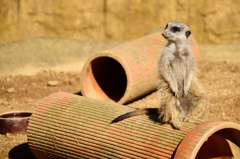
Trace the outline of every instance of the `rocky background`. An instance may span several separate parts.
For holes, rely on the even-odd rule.
[[[192,32],[198,43],[209,43],[216,44],[236,43],[240,42],[240,29],[239,25],[240,19],[240,0],[190,0],[128,0],[0,0],[0,44],[12,42],[20,39],[32,37],[55,37],[85,40],[131,40],[143,36],[150,30],[158,26],[164,26],[169,21],[180,21],[185,23],[190,26]]]

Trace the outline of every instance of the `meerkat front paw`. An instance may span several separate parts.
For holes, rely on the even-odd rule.
[[[184,95],[184,96],[188,94],[189,88],[188,86],[184,86],[184,93],[183,91]]]
[[[181,97],[180,96],[180,92],[178,90],[174,90],[176,91],[173,91],[174,96],[177,98]]]
[[[171,124],[174,129],[180,130],[182,125],[181,126],[181,122],[177,120],[173,121],[171,121]]]
[[[171,89],[175,97],[178,98],[180,97],[180,92],[178,90],[177,86],[173,87],[171,87]]]

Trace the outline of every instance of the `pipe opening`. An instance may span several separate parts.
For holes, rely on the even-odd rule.
[[[13,113],[9,113],[0,115],[0,120],[2,118],[6,119],[11,118],[21,118],[30,117],[32,113],[26,112],[11,112]]]
[[[97,83],[101,89],[108,97],[116,102],[118,102],[123,96],[126,90],[127,84],[127,77],[125,71],[120,63],[114,59],[109,57],[98,57],[91,62],[91,66],[93,75]]]
[[[236,130],[232,129],[224,129],[215,133],[209,137],[207,141],[206,140],[200,149],[196,157],[196,159],[205,159],[214,158],[228,159],[240,154],[239,145],[240,147],[240,142],[239,138],[240,136],[240,132]]]

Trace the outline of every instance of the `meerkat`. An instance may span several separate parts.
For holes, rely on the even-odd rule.
[[[159,79],[159,89],[161,102],[159,108],[148,108],[136,110],[122,115],[113,120],[112,123],[114,123],[133,116],[144,114],[158,114],[160,123],[167,123],[172,125],[176,129],[181,129],[181,122],[185,121],[194,123],[198,124],[198,123],[202,122],[208,111],[208,100],[202,88],[199,83],[195,73],[196,71],[196,64],[194,56],[191,47],[190,38],[191,32],[188,26],[182,23],[178,22],[169,22],[166,26],[161,35],[168,41],[168,44],[163,48],[162,53],[158,61]]]

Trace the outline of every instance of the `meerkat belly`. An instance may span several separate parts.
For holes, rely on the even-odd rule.
[[[172,62],[171,68],[172,68],[173,77],[174,76],[176,80],[178,85],[178,89],[181,90],[183,90],[184,79],[186,75],[186,67],[184,61],[181,59],[176,58],[176,60],[175,58]]]

